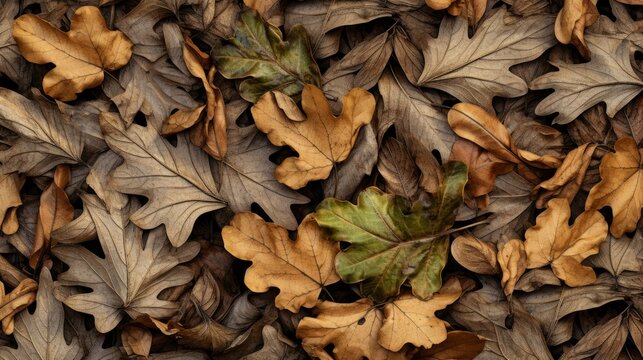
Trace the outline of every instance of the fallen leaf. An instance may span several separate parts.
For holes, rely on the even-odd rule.
[[[219,190],[222,198],[226,200],[231,210],[235,212],[250,211],[253,203],[258,204],[274,222],[282,225],[291,230],[297,228],[297,222],[290,208],[294,204],[303,204],[310,200],[277,181],[274,176],[277,165],[269,160],[269,156],[279,149],[272,146],[266,137],[253,126],[240,128],[235,126],[228,129],[228,151],[225,157],[218,165],[221,186]]]
[[[64,313],[62,304],[53,297],[53,283],[50,272],[47,268],[42,268],[38,283],[38,290],[36,300],[36,311],[32,314],[27,311],[20,312],[15,319],[15,329],[14,336],[18,345],[17,349],[5,346],[0,347],[0,358],[10,360],[38,359],[47,360],[81,360],[86,356],[77,338],[72,338],[68,344],[63,334],[64,321]]]
[[[125,327],[121,333],[121,340],[126,353],[131,356],[136,355],[142,356],[148,359],[152,343],[152,334],[149,330],[137,325],[131,325]]]
[[[120,31],[110,31],[107,27],[99,9],[92,6],[83,6],[76,10],[71,20],[70,31],[66,33],[59,30],[49,23],[34,15],[29,14],[20,16],[14,23],[12,32],[21,53],[28,61],[39,64],[53,63],[56,67],[47,73],[43,79],[43,89],[47,95],[63,101],[76,100],[77,94],[85,90],[99,85],[103,82],[104,72],[116,70],[126,65],[132,54],[131,50],[133,46],[132,42]]]
[[[559,112],[553,123],[560,124],[567,124],[573,121],[583,112],[593,106],[602,102],[606,104],[607,116],[612,117],[638,94],[643,88],[643,82],[634,70],[630,61],[631,41],[617,37],[610,37],[587,34],[586,38],[588,47],[592,55],[591,62],[576,64],[570,64],[557,61],[552,63],[560,70],[556,72],[550,72],[537,78],[531,82],[530,88],[536,90],[554,88],[554,92],[539,103],[535,110],[536,114],[543,115]]]
[[[36,269],[41,265],[44,258],[55,242],[51,242],[51,236],[52,232],[60,228],[74,219],[74,209],[65,191],[71,179],[71,173],[68,165],[57,165],[55,169],[52,182],[46,190],[41,194],[35,236],[33,242],[29,264],[32,268]]]
[[[640,217],[643,206],[643,160],[643,149],[638,149],[635,140],[626,136],[615,143],[615,153],[607,153],[601,161],[600,168],[601,181],[591,189],[585,205],[585,209],[599,209],[605,206],[611,206],[613,218],[610,228],[610,233],[617,238],[621,237],[624,233],[634,230]]]
[[[524,273],[527,266],[527,256],[524,244],[521,240],[513,239],[503,245],[498,252],[498,262],[502,271],[502,277],[501,282],[504,292],[507,297],[510,297],[514,290],[516,284]]]
[[[565,0],[563,7],[558,14],[555,23],[555,34],[558,41],[564,44],[573,44],[579,51],[584,58],[589,59],[591,55],[584,39],[584,32],[585,28],[590,26],[597,21],[600,15],[593,0]]]
[[[420,173],[413,159],[403,144],[394,138],[388,138],[383,144],[378,159],[377,167],[379,172],[385,180],[387,192],[404,197],[411,200],[415,200],[419,190]]]
[[[246,212],[235,215],[229,226],[224,227],[222,234],[226,250],[237,258],[252,261],[253,265],[247,270],[244,281],[251,290],[257,292],[265,292],[272,286],[281,290],[275,301],[278,308],[298,312],[302,306],[310,308],[316,305],[320,293],[327,286],[339,280],[334,268],[334,258],[339,250],[337,244],[328,239],[311,216],[306,217],[299,226],[297,240],[293,242],[288,235],[286,229],[278,225],[264,222],[258,215]]]
[[[544,14],[526,17],[518,21],[512,21],[503,7],[496,10],[480,23],[472,38],[468,38],[468,25],[465,20],[457,18],[448,18],[442,21],[438,38],[428,40],[423,49],[425,68],[418,80],[418,85],[442,90],[454,96],[460,101],[476,104],[488,110],[492,110],[491,101],[494,96],[513,97],[524,95],[529,89],[524,81],[509,71],[508,67],[535,59],[555,43],[552,28],[553,18]]]
[[[10,148],[0,152],[0,160],[5,173],[16,171],[31,176],[38,176],[63,163],[82,163],[81,157],[84,146],[83,136],[76,128],[67,125],[63,119],[59,110],[41,97],[35,89],[33,93],[36,100],[30,100],[15,92],[2,88],[0,92],[0,125],[18,133],[22,137]]]
[[[365,90],[360,88],[352,89],[343,99],[343,110],[339,117],[335,117],[332,113],[323,92],[319,89],[311,85],[305,85],[302,95],[302,107],[307,117],[307,121],[293,121],[287,118],[276,102],[274,93],[267,93],[252,108],[252,112],[257,128],[268,135],[268,139],[277,146],[289,145],[298,152],[299,157],[290,157],[284,160],[275,170],[275,176],[278,181],[294,189],[298,189],[306,185],[309,181],[327,178],[335,165],[348,157],[357,137],[360,127],[369,123],[375,110],[375,101],[373,96]]]
[[[472,360],[482,352],[484,348],[486,340],[470,332],[464,331],[456,330],[448,332],[446,340],[428,349],[422,349],[413,356],[412,360],[449,360],[453,359],[464,360]]]
[[[244,356],[241,360],[252,360],[275,359],[291,359],[293,360],[301,358],[301,354],[298,351],[296,344],[282,333],[279,329],[269,325],[267,325],[262,328],[263,347],[259,350],[249,355]]]
[[[383,193],[377,188],[371,187],[361,192],[356,206],[349,202],[329,198],[324,200],[317,209],[314,217],[321,226],[329,230],[333,240],[347,242],[352,244],[336,257],[336,269],[343,281],[350,284],[360,282],[363,293],[381,301],[399,293],[401,285],[408,280],[415,296],[426,299],[441,287],[441,275],[448,253],[448,231],[455,219],[455,212],[462,201],[462,193],[466,178],[466,168],[462,163],[452,162],[445,165],[445,178],[439,192],[435,194],[429,207],[425,209],[418,203],[412,206],[406,199]]]
[[[538,195],[536,202],[536,208],[544,208],[549,200],[553,198],[561,198],[566,200],[570,204],[581,187],[584,178],[597,145],[593,144],[584,144],[569,152],[565,157],[561,165],[556,169],[556,173],[549,179],[538,184],[532,191],[532,195]]]
[[[36,292],[38,288],[38,284],[35,280],[27,278],[21,281],[12,291],[7,294],[5,288],[4,283],[0,282],[0,318],[2,322],[2,329],[5,334],[9,335],[13,333],[15,324],[15,316],[24,310],[36,300]]]
[[[20,177],[17,173],[13,172],[14,173],[0,174],[0,200],[0,222],[3,226],[2,232],[8,235],[14,234],[17,229],[12,232],[5,231],[4,223],[10,220],[10,218],[17,215],[12,210],[22,205],[22,201],[20,197],[20,191],[24,183],[24,179]]]
[[[496,254],[496,247],[491,243],[483,241],[471,235],[462,235],[453,240],[451,247],[451,254],[458,263],[467,269],[478,274],[489,275],[499,274],[500,270]]]
[[[626,317],[623,313],[601,324],[599,324],[586,333],[578,343],[560,357],[561,360],[580,359],[592,357],[598,359],[614,360],[618,359],[620,351],[628,337],[628,326]]]
[[[264,19],[274,27],[281,27],[284,23],[283,8],[280,0],[244,0],[244,5],[249,8],[256,10],[262,17]]]
[[[643,97],[640,96],[631,102],[622,110],[617,113],[613,118],[609,119],[613,129],[618,138],[631,137],[639,144],[641,144],[643,140]]]
[[[426,0],[426,4],[431,8],[435,10],[441,10],[446,9],[452,16],[463,16],[468,22],[469,26],[475,26],[484,14],[487,6],[487,0],[482,0]]]
[[[121,192],[146,196],[150,200],[132,216],[131,220],[143,229],[152,229],[164,223],[169,238],[174,246],[180,246],[185,243],[198,216],[206,212],[216,210],[225,206],[213,177],[207,154],[189,143],[185,136],[179,136],[176,148],[160,136],[152,126],[144,127],[132,125],[126,130],[120,118],[112,113],[103,113],[101,117],[101,127],[112,150],[124,158],[124,163],[111,173],[111,183],[117,191]]]
[[[127,315],[134,319],[143,314],[160,319],[172,316],[178,308],[177,304],[157,298],[159,293],[169,287],[182,285],[192,280],[192,273],[188,268],[178,265],[193,258],[198,253],[199,247],[197,243],[191,242],[177,248],[170,246],[161,227],[152,230],[143,245],[143,232],[127,220],[127,215],[134,211],[135,207],[109,213],[100,199],[91,195],[85,195],[82,202],[94,221],[105,258],[100,258],[80,245],[60,245],[53,249],[54,255],[70,266],[69,270],[59,275],[57,283],[57,296],[68,306],[77,311],[94,315],[96,329],[103,333],[110,331]],[[80,286],[94,290],[85,294],[71,291]]]
[[[525,234],[525,241],[524,245],[527,256],[527,268],[531,269],[550,265],[556,276],[565,282],[570,287],[581,286],[591,284],[596,280],[596,276],[592,268],[581,264],[584,259],[591,255],[598,253],[600,245],[606,238],[608,225],[601,214],[595,210],[588,210],[577,217],[571,227],[567,224],[570,219],[570,207],[565,199],[553,199],[548,202],[548,208],[536,218],[536,224],[528,229]]]
[[[253,78],[241,81],[239,88],[240,95],[246,100],[255,103],[264,93],[274,90],[280,91],[289,96],[298,95],[306,84],[320,85],[320,73],[317,65],[312,57],[306,31],[302,25],[291,28],[285,41],[279,29],[265,22],[262,18],[251,11],[245,11],[240,14],[240,22],[236,29],[235,36],[229,40],[230,44],[219,48],[214,57],[219,72],[228,79]]]
[[[625,236],[616,239],[613,235],[608,235],[607,240],[601,244],[599,253],[588,258],[587,263],[594,267],[600,267],[610,272],[614,277],[618,277],[622,273],[626,271],[640,272],[643,271],[643,233],[639,229],[632,238]]]
[[[31,80],[31,73],[28,64],[20,54],[18,47],[12,36],[11,30],[14,19],[19,12],[20,8],[20,4],[10,0],[0,1],[0,43],[4,45],[0,49],[0,74],[6,75],[22,89],[27,88]]]

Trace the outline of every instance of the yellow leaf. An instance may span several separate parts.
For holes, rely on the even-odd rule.
[[[302,91],[302,106],[307,118],[305,121],[292,121],[280,107],[274,92],[265,93],[253,107],[252,112],[257,128],[268,135],[269,141],[278,146],[288,145],[298,152],[299,156],[286,158],[276,169],[275,174],[278,181],[294,189],[298,189],[306,185],[309,181],[326,179],[335,165],[347,158],[356,140],[360,128],[371,121],[375,108],[375,98],[367,91],[360,88],[354,88],[342,99],[343,109],[339,117],[334,116],[322,90],[308,83]]]
[[[53,63],[57,66],[43,77],[43,87],[46,94],[62,101],[70,101],[76,99],[76,94],[86,89],[100,85],[103,81],[105,70],[116,70],[127,64],[132,54],[133,44],[121,31],[109,31],[98,8],[91,6],[84,6],[77,9],[72,18],[69,32],[62,32],[52,25],[36,16],[29,14],[21,16],[16,20],[13,26],[13,35],[19,47],[20,52],[28,61],[39,64]]]
[[[271,286],[279,288],[280,292],[275,301],[277,308],[298,312],[301,306],[312,308],[316,304],[323,287],[339,281],[339,277],[335,271],[334,260],[339,250],[338,243],[328,239],[312,217],[308,215],[299,226],[296,242],[291,240],[286,229],[278,224],[266,223],[258,215],[248,212],[242,212],[235,215],[231,223],[222,230],[225,249],[237,258],[252,261],[253,265],[247,271],[244,280],[249,289],[255,292],[266,292]]]
[[[527,256],[527,268],[531,269],[551,265],[554,274],[569,286],[573,287],[591,284],[596,280],[596,276],[592,268],[581,264],[584,259],[599,252],[600,243],[606,239],[608,226],[602,215],[596,210],[586,211],[577,217],[571,228],[568,224],[570,216],[570,207],[565,199],[553,199],[548,204],[548,208],[537,217],[535,226],[528,229],[525,234],[526,241],[524,245]]]
[[[618,140],[615,145],[615,153],[606,154],[602,159],[599,169],[602,180],[591,189],[585,205],[585,209],[599,209],[605,206],[611,206],[613,214],[613,219],[610,229],[611,234],[618,239],[625,233],[635,229],[643,206],[643,148],[637,150],[637,143],[631,138],[627,137]]]

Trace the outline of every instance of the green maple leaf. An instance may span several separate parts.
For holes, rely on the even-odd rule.
[[[278,90],[290,96],[297,95],[302,91],[304,84],[310,83],[320,87],[321,77],[318,67],[314,60],[311,52],[307,33],[303,26],[296,26],[292,28],[284,43],[282,32],[277,28],[267,23],[258,15],[251,11],[245,11],[240,14],[240,20],[234,37],[229,40],[230,44],[221,47],[214,55],[218,71],[225,77],[230,79],[251,78],[241,81],[239,88],[240,95],[246,100],[255,103],[267,91]]]
[[[315,217],[320,226],[329,230],[333,240],[350,243],[350,246],[336,256],[336,270],[345,283],[355,283],[363,281],[362,286],[363,293],[379,301],[399,294],[401,285],[408,281],[415,296],[425,300],[441,287],[441,273],[447,261],[449,237],[448,232],[455,220],[456,211],[462,202],[464,186],[467,180],[467,168],[462,162],[450,162],[444,165],[445,176],[438,192],[432,195],[428,205],[418,202],[411,204],[404,198],[384,193],[375,187],[370,187],[360,193],[357,205],[332,198],[325,199],[318,207]]]

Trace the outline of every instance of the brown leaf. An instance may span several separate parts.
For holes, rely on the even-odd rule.
[[[152,343],[152,335],[149,330],[137,325],[128,325],[121,331],[121,339],[124,348],[128,355],[140,355],[148,359]]]
[[[343,109],[340,117],[335,117],[332,113],[323,92],[312,85],[305,85],[302,94],[302,106],[307,117],[306,121],[294,122],[287,118],[279,108],[272,92],[264,94],[256,105],[252,106],[252,112],[257,128],[268,135],[269,141],[278,146],[289,145],[299,153],[299,157],[291,157],[286,159],[276,168],[275,175],[278,181],[294,189],[299,189],[312,180],[326,179],[335,165],[348,157],[357,137],[359,128],[369,123],[375,110],[375,101],[373,96],[363,89],[359,88],[352,89],[343,99]]]
[[[414,201],[419,190],[420,174],[414,160],[402,143],[393,138],[387,138],[384,142],[380,151],[377,167],[379,172],[385,180],[387,192],[405,197]]]
[[[276,224],[264,222],[259,216],[252,213],[244,212],[236,214],[231,223],[221,231],[226,250],[239,259],[252,261],[253,265],[247,270],[244,281],[248,288],[255,292],[267,292],[271,286],[279,288],[280,292],[275,301],[278,308],[298,312],[301,306],[312,307],[316,304],[320,293],[325,286],[340,281],[334,267],[334,259],[339,250],[339,244],[327,238],[312,216],[307,216],[299,226],[297,239],[294,243],[289,237],[286,229]]]
[[[489,275],[493,275],[500,272],[496,255],[496,247],[491,243],[483,241],[471,235],[458,236],[451,244],[451,253],[457,262],[465,268],[478,274]]]
[[[558,41],[564,44],[574,44],[584,58],[589,59],[591,55],[584,38],[584,32],[585,28],[591,26],[599,17],[599,13],[593,0],[565,0],[564,5],[558,14],[555,23],[555,34]]]
[[[244,0],[244,5],[255,10],[268,22],[272,25],[276,27],[281,27],[284,23],[283,9],[281,4],[281,0]]]
[[[31,70],[23,57],[21,56],[17,45],[11,34],[11,29],[14,19],[20,10],[19,2],[8,0],[4,0],[0,2],[0,43],[4,45],[0,49],[0,74],[6,75],[22,89],[26,89],[31,81]]]
[[[618,140],[615,145],[615,153],[606,154],[602,159],[600,167],[601,181],[591,189],[585,205],[585,209],[599,209],[605,206],[610,206],[613,214],[613,219],[610,229],[610,233],[619,239],[625,232],[634,230],[640,217],[643,206],[643,161],[643,148],[638,149],[635,141],[631,138],[626,137]]]
[[[52,183],[41,195],[35,236],[29,260],[29,265],[35,269],[39,266],[45,255],[55,243],[51,243],[51,235],[53,231],[58,229],[73,220],[74,216],[74,209],[64,189],[67,187],[70,181],[71,173],[68,165],[57,165],[54,174]]]
[[[631,136],[639,145],[643,140],[643,96],[640,96],[631,102],[622,110],[618,112],[614,118],[609,119],[614,131],[619,138]]]
[[[470,332],[457,330],[448,332],[446,340],[428,349],[422,349],[413,356],[412,360],[449,360],[453,359],[464,360],[472,360],[483,351],[485,344],[485,339],[478,336]]]
[[[502,271],[502,277],[501,282],[504,292],[507,297],[510,297],[514,290],[516,284],[524,273],[527,266],[527,255],[525,251],[524,243],[521,240],[513,239],[503,245],[498,252],[498,262]]]
[[[568,153],[554,175],[549,179],[540,183],[532,191],[532,195],[538,194],[538,198],[536,202],[536,208],[544,208],[548,201],[553,198],[561,198],[566,200],[571,203],[581,186],[592,157],[597,146],[596,144],[584,144],[573,150]]]
[[[2,329],[6,335],[13,334],[14,328],[14,317],[36,300],[36,292],[38,288],[38,282],[28,278],[21,281],[10,293],[6,294],[4,283],[0,282],[0,318],[2,322]]]
[[[448,13],[454,16],[461,16],[467,19],[469,26],[475,26],[480,20],[484,14],[487,7],[487,0],[454,0],[447,9]],[[429,0],[427,0],[428,4]]]
[[[14,173],[0,174],[0,224],[2,224],[2,232],[8,235],[10,235],[16,232],[17,228],[13,231],[8,231],[4,224],[11,221],[16,217],[16,213],[11,209],[17,209],[22,203],[20,196],[20,191],[24,182],[24,178],[20,177],[18,173],[12,172]]]
[[[615,360],[619,358],[620,351],[628,337],[628,323],[625,315],[622,313],[617,316],[605,322],[594,327],[583,336],[580,341],[573,346],[570,350],[565,352],[560,358],[561,360],[582,359],[589,358],[611,360]]]
[[[103,80],[105,70],[110,71],[118,69],[126,65],[132,54],[132,43],[121,31],[109,31],[98,8],[91,6],[77,8],[71,20],[70,31],[66,33],[62,32],[49,23],[34,15],[24,15],[17,19],[13,26],[13,34],[21,53],[28,61],[39,64],[55,63],[56,67],[45,75],[43,82],[43,88],[46,94],[62,101],[68,101],[76,99],[78,93],[101,84]]]
[[[587,259],[587,263],[594,267],[600,267],[610,272],[615,278],[625,271],[643,272],[643,232],[639,229],[632,238],[624,236],[620,238],[616,238],[609,234],[607,240],[601,244],[599,253]]]
[[[177,334],[179,337],[179,342],[194,348],[210,351],[218,353],[223,351],[228,348],[239,334],[238,330],[232,329],[215,322],[210,317],[204,317],[203,321],[198,325],[192,328],[186,329],[180,329]]]
[[[607,224],[602,215],[597,210],[589,210],[578,216],[571,227],[568,224],[570,213],[569,205],[565,199],[551,199],[548,204],[548,208],[537,217],[535,225],[526,231],[524,244],[527,257],[527,268],[531,269],[550,265],[556,276],[572,287],[591,284],[596,280],[596,276],[592,268],[581,264],[584,259],[591,255],[598,253],[600,245],[605,239],[607,235]]]

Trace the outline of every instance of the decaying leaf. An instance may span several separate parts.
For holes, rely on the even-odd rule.
[[[585,28],[591,26],[599,17],[599,13],[593,0],[565,0],[564,5],[558,14],[555,23],[555,34],[558,41],[564,44],[572,43],[585,58],[590,58],[589,50],[584,40],[584,34]]]
[[[356,205],[351,203],[330,198],[323,201],[319,206],[314,217],[320,225],[330,231],[333,240],[346,242],[352,244],[337,256],[336,267],[338,273],[344,282],[353,283],[362,282],[361,286],[363,293],[381,301],[399,293],[401,285],[408,281],[416,297],[426,299],[441,287],[441,274],[448,252],[448,231],[455,219],[455,212],[461,203],[463,188],[466,181],[466,168],[462,163],[450,162],[445,165],[445,177],[438,193],[434,195],[428,208],[423,208],[420,202],[412,205],[408,200],[383,193],[379,189],[371,187],[361,192]]]
[[[131,220],[143,229],[152,229],[164,223],[169,239],[175,247],[185,243],[198,216],[206,212],[222,208],[225,204],[218,191],[207,155],[198,148],[190,144],[185,136],[179,135],[176,148],[161,137],[152,126],[144,127],[132,124],[127,130],[119,116],[112,113],[103,113],[101,117],[101,127],[105,135],[105,139],[113,151],[124,157],[124,163],[111,174],[111,184],[120,192],[143,195],[149,198],[149,202],[132,215]]]
[[[290,96],[299,94],[306,83],[320,86],[321,81],[318,67],[311,55],[307,32],[303,26],[292,27],[284,43],[281,31],[276,27],[267,23],[259,16],[250,11],[246,11],[240,14],[240,22],[237,26],[235,36],[230,40],[231,44],[221,47],[214,55],[218,69],[224,77],[234,79],[252,77],[241,82],[239,92],[242,97],[251,102],[257,102],[264,93],[274,90],[280,91]]]
[[[420,174],[414,160],[401,142],[393,138],[384,141],[379,157],[377,167],[379,172],[386,182],[388,192],[393,194],[402,196],[408,199],[414,200],[419,189]]]
[[[252,111],[257,128],[268,135],[268,139],[277,146],[289,145],[298,152],[299,156],[285,159],[275,170],[275,176],[277,180],[294,189],[298,189],[306,185],[309,181],[327,178],[335,165],[348,157],[357,137],[359,129],[371,121],[375,108],[375,98],[364,89],[358,88],[353,89],[342,99],[343,109],[339,117],[334,116],[322,91],[314,86],[305,85],[302,95],[302,106],[306,117],[306,121],[292,121],[279,105],[279,93],[267,93],[253,106]]]
[[[83,197],[83,204],[90,214],[95,225],[105,258],[100,258],[80,245],[62,245],[53,249],[54,255],[70,266],[69,270],[59,275],[57,283],[58,292],[57,296],[68,306],[77,311],[93,315],[97,330],[103,333],[110,331],[127,315],[134,319],[143,314],[162,319],[172,316],[179,308],[176,303],[158,298],[160,292],[169,287],[187,284],[192,278],[192,272],[186,267],[178,265],[193,258],[198,253],[199,247],[197,243],[191,242],[177,248],[172,247],[165,236],[163,228],[158,227],[148,233],[144,243],[143,231],[127,220],[128,216],[137,209],[135,204],[121,211],[108,212],[101,200],[95,196],[87,195]],[[92,292],[85,293],[72,290],[78,286],[90,288]]]
[[[494,96],[514,97],[524,95],[529,89],[524,81],[509,71],[510,66],[535,59],[555,43],[552,29],[553,17],[543,14],[526,17],[519,20],[511,19],[504,8],[499,8],[479,24],[473,37],[469,39],[467,21],[457,18],[448,18],[442,21],[438,38],[428,40],[423,49],[425,68],[418,80],[418,85],[442,90],[454,96],[461,101],[479,105],[488,110],[492,110],[491,101]]]
[[[2,329],[5,334],[13,334],[15,323],[15,316],[27,308],[30,304],[34,302],[36,298],[36,292],[38,288],[38,283],[32,279],[24,279],[10,292],[6,294],[5,284],[0,281],[0,319],[2,322]]]
[[[62,101],[68,101],[76,99],[78,93],[86,89],[100,85],[103,81],[104,71],[116,70],[126,65],[132,54],[131,50],[133,46],[132,42],[120,31],[109,31],[99,9],[92,6],[85,6],[77,9],[72,17],[69,32],[62,32],[52,25],[36,16],[30,14],[21,16],[13,25],[13,34],[21,53],[28,61],[39,64],[53,63],[56,67],[46,74],[43,80],[43,88],[46,94]]]
[[[293,242],[288,235],[286,229],[276,224],[266,223],[256,214],[245,212],[236,215],[228,226],[221,231],[226,250],[239,259],[252,261],[253,265],[247,270],[244,281],[249,288],[256,292],[265,292],[272,286],[281,290],[275,300],[277,307],[298,312],[301,306],[312,308],[316,304],[320,293],[325,286],[335,283],[339,280],[334,268],[334,259],[339,249],[338,245],[327,238],[311,216],[304,219],[299,226],[297,240]]]
[[[20,197],[20,190],[25,181],[15,172],[14,173],[0,174],[0,223],[2,226],[2,232],[8,235],[15,233],[17,229],[10,229],[9,227],[9,223],[14,221],[13,219],[16,215],[15,209],[23,203]],[[6,222],[8,225],[4,225]]]
[[[466,360],[473,360],[483,351],[486,340],[470,332],[457,330],[448,332],[446,340],[428,349],[422,349],[412,357],[413,360],[447,360],[451,359]]]
[[[47,360],[82,360],[86,355],[76,337],[67,342],[63,334],[64,320],[64,313],[62,304],[55,299],[53,293],[53,283],[50,271],[46,268],[42,268],[39,279],[35,313],[31,314],[27,311],[23,311],[16,317],[14,335],[18,344],[17,350],[6,346],[0,347],[0,358],[10,360],[38,359]]]
[[[452,16],[463,16],[468,22],[470,26],[475,26],[481,18],[486,10],[487,4],[487,0],[426,0],[426,4],[431,8],[435,10],[441,10],[446,9]]]
[[[20,3],[10,0],[2,0],[0,3],[0,44],[4,44],[0,49],[0,73],[8,76],[11,80],[20,85],[21,88],[26,88],[31,79],[31,75],[26,61],[21,55],[14,39],[13,39],[11,31],[13,20],[20,10]]]
[[[607,115],[611,118],[643,89],[643,81],[635,71],[630,61],[630,53],[633,46],[629,40],[616,37],[600,36],[588,33],[586,37],[588,47],[592,55],[591,62],[576,64],[570,64],[557,61],[553,63],[560,70],[556,72],[550,72],[537,78],[530,84],[530,88],[537,90],[541,89],[554,88],[554,92],[537,105],[535,110],[538,115],[543,115],[558,112],[558,116],[554,119],[554,123],[565,124],[572,122],[584,111],[601,102],[605,102]]]
[[[620,237],[626,232],[634,230],[640,217],[643,206],[643,148],[638,148],[636,142],[631,138],[627,137],[618,140],[615,145],[615,153],[606,154],[601,161],[600,169],[601,181],[591,189],[585,205],[586,209],[599,209],[605,206],[611,207],[614,218],[610,227],[610,233],[616,237]]]
[[[570,218],[570,207],[565,199],[553,199],[548,202],[548,207],[537,219],[535,225],[526,230],[524,247],[527,255],[527,268],[532,269],[550,265],[556,276],[572,287],[591,284],[596,280],[596,276],[592,268],[581,264],[584,259],[591,255],[598,253],[600,245],[606,238],[608,225],[601,214],[595,210],[588,210],[577,217],[571,227],[567,224]]]
[[[492,275],[499,273],[500,269],[498,265],[496,246],[491,243],[483,241],[471,235],[462,235],[453,240],[451,247],[451,254],[459,264],[469,270],[479,274]]]
[[[516,284],[524,273],[527,266],[527,256],[524,244],[521,240],[513,239],[503,245],[498,252],[498,262],[502,271],[502,276],[501,283],[505,294],[508,298],[513,292]]]

